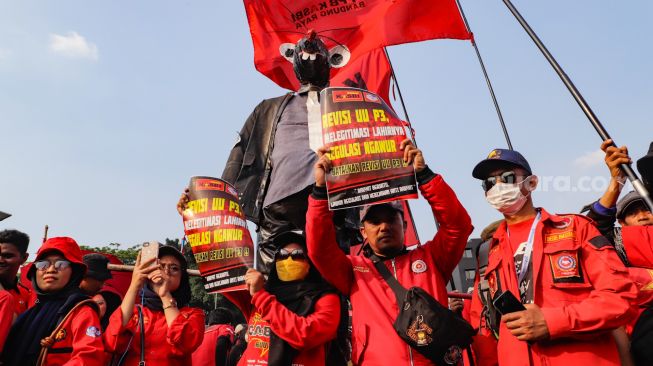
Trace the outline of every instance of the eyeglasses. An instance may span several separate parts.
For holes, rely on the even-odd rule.
[[[58,271],[65,269],[70,267],[71,263],[70,261],[66,260],[57,260],[53,262],[46,260],[38,260],[40,261],[35,261],[34,264],[35,268],[40,271],[44,271],[51,267],[49,266],[54,266],[55,270]]]
[[[181,270],[179,266],[175,264],[161,263],[160,262],[160,266],[161,270],[167,272],[171,274],[175,274],[179,272]]]
[[[493,187],[498,183],[497,178],[503,183],[510,184],[514,184],[517,179],[517,174],[512,171],[506,171],[499,175],[500,176],[495,176],[489,177],[482,181],[482,186],[485,192],[489,191]]]
[[[296,249],[291,252],[290,252],[285,249],[280,249],[278,253],[276,258],[279,260],[284,260],[290,257],[294,260],[307,259],[306,254],[305,254],[303,249]]]

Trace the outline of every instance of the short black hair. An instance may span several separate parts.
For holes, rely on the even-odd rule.
[[[210,311],[207,321],[208,325],[223,324],[232,324],[234,319],[232,312],[226,308],[217,308]]]
[[[0,231],[0,243],[9,244],[13,245],[24,255],[27,251],[30,239],[28,235],[24,233],[13,229],[9,229],[11,230],[6,230]]]

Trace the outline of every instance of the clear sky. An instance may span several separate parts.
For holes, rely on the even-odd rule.
[[[283,90],[257,72],[253,65],[253,52],[242,1],[71,1],[0,0],[0,209],[15,215],[0,223],[0,229],[14,228],[27,232],[33,239],[30,252],[35,252],[47,223],[51,234],[73,236],[80,244],[101,245],[116,241],[128,245],[183,235],[183,227],[174,205],[191,175],[220,175],[230,149],[246,117],[260,100],[284,94]],[[461,0],[496,90],[515,148],[525,154],[535,173],[549,180],[548,189],[535,192],[535,203],[557,213],[573,212],[600,195],[607,172],[598,149],[601,141],[557,76],[500,0]],[[635,158],[644,155],[653,137],[650,109],[653,98],[651,52],[653,4],[649,1],[565,0],[513,1],[579,88],[618,144],[627,144]],[[486,204],[479,182],[471,178],[471,170],[492,148],[506,146],[473,49],[467,41],[436,40],[388,48],[421,146],[430,166],[451,184],[470,213],[476,227],[475,233],[500,216]],[[420,235],[425,239],[436,232],[427,206],[420,201],[413,205]]]

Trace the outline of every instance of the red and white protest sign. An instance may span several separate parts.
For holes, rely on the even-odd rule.
[[[190,202],[183,214],[184,229],[188,243],[191,247],[200,272],[205,281],[205,288],[209,293],[231,291],[245,289],[244,280],[244,274],[253,264],[254,254],[253,243],[248,229],[246,220],[238,199],[238,195],[234,187],[221,179],[209,177],[191,177],[189,189]]]
[[[392,109],[376,94],[361,89],[337,87],[323,89],[320,94],[322,142],[329,150],[329,156],[332,162],[332,168],[326,179],[329,204],[330,209],[340,209],[395,200],[417,198],[417,187],[414,168],[403,161],[403,151],[399,149],[401,142],[407,138],[407,129],[405,123],[399,119]]]

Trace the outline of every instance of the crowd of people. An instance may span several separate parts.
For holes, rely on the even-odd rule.
[[[316,33],[311,31],[296,44],[291,56],[300,90],[261,102],[247,120],[229,156],[222,178],[237,189],[244,215],[257,226],[258,262],[244,276],[246,290],[224,293],[242,312],[247,324],[233,327],[233,314],[218,308],[206,317],[202,310],[189,306],[191,296],[187,260],[177,247],[161,246],[157,258],[138,255],[128,286],[122,291],[106,286],[111,276],[107,268],[108,257],[94,253],[85,254],[71,237],[53,237],[42,243],[33,262],[26,266],[29,236],[17,230],[0,231],[0,364],[5,365],[232,365],[243,366],[438,365],[565,366],[576,363],[580,365],[653,365],[653,215],[642,197],[632,191],[619,199],[626,179],[620,165],[633,163],[625,147],[615,147],[609,139],[601,145],[612,180],[606,192],[581,214],[554,214],[535,204],[533,194],[539,179],[525,158],[517,151],[495,148],[470,171],[480,182],[486,201],[504,217],[481,232],[482,242],[476,249],[478,261],[471,300],[450,300],[447,285],[473,231],[472,218],[445,180],[427,164],[422,152],[407,139],[400,146],[405,164],[413,166],[418,187],[432,211],[437,232],[429,242],[410,248],[405,245],[406,225],[404,206],[396,201],[343,210],[329,211],[325,178],[333,166],[326,147],[313,151],[309,145],[309,119],[314,118],[318,92],[328,86],[331,57]],[[637,161],[637,167],[650,192],[653,187],[653,143],[648,154]],[[187,190],[178,201],[177,210],[182,213],[190,199]]]
[[[273,236],[275,251],[266,275],[253,267],[245,274],[246,291],[229,292],[224,295],[239,308],[248,323],[234,328],[234,314],[221,307],[205,315],[203,310],[188,306],[191,298],[187,260],[175,246],[161,246],[157,257],[142,261],[139,253],[128,288],[123,294],[106,288],[105,281],[111,279],[107,257],[97,253],[84,254],[73,238],[55,237],[42,242],[33,262],[26,266],[29,236],[17,230],[0,231],[0,339],[2,365],[435,365],[566,365],[576,362],[589,365],[652,365],[653,279],[653,214],[635,191],[620,198],[625,180],[619,164],[632,162],[625,147],[616,148],[607,140],[602,146],[612,182],[602,196],[584,209],[587,215],[551,213],[532,202],[538,179],[526,159],[515,150],[496,149],[474,167],[471,176],[480,180],[487,202],[504,216],[482,232],[475,287],[471,301],[449,300],[446,286],[464,251],[473,228],[470,216],[442,177],[431,170],[420,151],[408,139],[401,144],[405,161],[414,167],[421,194],[429,204],[439,228],[433,239],[411,250],[404,245],[404,207],[396,202],[362,206],[359,215],[363,249],[357,254],[344,254],[337,241],[332,211],[328,208],[324,178],[332,166],[325,149],[319,149],[313,171],[315,180],[308,201],[305,229],[287,231]],[[411,288],[405,293],[420,293],[447,307],[473,331],[473,340],[426,352],[419,344],[445,342],[435,336],[445,334],[453,341],[468,328],[450,320],[435,326],[426,320],[415,320],[406,331],[408,341],[397,325],[407,304],[418,304],[395,295],[398,288]],[[638,162],[645,181],[650,187],[653,146],[648,154]],[[351,327],[344,358],[338,330],[343,322]],[[496,299],[512,295],[520,308],[512,309]],[[436,317],[445,318],[450,314],[440,311]],[[189,197],[182,195],[182,208]],[[22,269],[25,282],[17,274]]]

